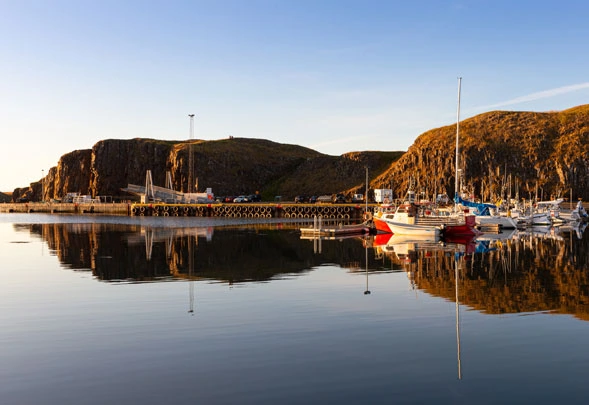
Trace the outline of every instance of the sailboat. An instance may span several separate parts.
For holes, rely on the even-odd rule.
[[[390,213],[379,211],[373,216],[373,223],[378,231],[396,234],[435,237],[475,236],[481,233],[476,229],[476,216],[462,210],[457,210],[457,204],[453,211],[449,211],[417,203],[414,191],[410,189],[406,196],[406,201],[397,207],[395,213]],[[455,175],[456,179],[456,193],[458,193],[459,165],[459,129],[461,78],[459,77],[458,88],[458,107],[457,118]]]

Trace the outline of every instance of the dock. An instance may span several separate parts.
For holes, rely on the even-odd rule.
[[[255,203],[198,203],[182,204],[119,202],[115,203],[103,202],[64,203],[60,202],[31,202],[27,203],[0,203],[0,212],[7,213],[46,213],[57,214],[61,213],[80,214],[98,214],[140,216],[174,216],[241,218],[270,218],[309,219],[320,216],[324,219],[351,221],[362,220],[364,212],[364,207],[357,204],[316,203],[312,204],[254,202]]]
[[[319,203],[313,204],[252,202],[254,203],[212,203],[190,204],[132,204],[131,209],[131,215],[138,216],[185,216],[239,218],[276,218],[299,219],[309,219],[320,216],[325,219],[352,220],[362,219],[364,207],[353,204],[323,204]]]
[[[44,213],[57,214],[61,213],[74,214],[97,214],[120,215],[131,215],[132,211],[132,204],[128,202],[122,203],[73,203],[39,202],[31,202],[27,203],[0,203],[0,213]]]
[[[366,223],[354,224],[344,224],[342,223],[327,225],[322,224],[323,217],[314,217],[313,227],[308,227],[300,228],[301,233],[301,237],[305,238],[322,237],[333,237],[353,235],[359,235],[368,234],[371,232],[371,228]]]

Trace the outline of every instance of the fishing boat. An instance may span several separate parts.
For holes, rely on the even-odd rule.
[[[454,212],[448,209],[437,209],[428,205],[422,204],[417,204],[409,200],[397,207],[394,213],[375,214],[372,220],[377,231],[381,232],[404,235],[439,236],[466,235],[476,235],[480,233],[476,228],[475,216],[460,211]]]
[[[439,237],[443,228],[439,225],[435,225],[426,223],[420,223],[421,219],[417,216],[418,214],[417,205],[413,204],[401,204],[390,219],[390,214],[384,216],[384,218],[375,218],[374,222],[380,222],[385,223],[375,227],[378,229],[387,227],[393,235],[405,235],[422,236]]]

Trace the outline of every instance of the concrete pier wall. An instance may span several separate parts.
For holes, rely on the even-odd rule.
[[[46,213],[108,214],[113,215],[154,216],[186,216],[219,217],[270,218],[311,218],[318,216],[328,219],[343,219],[358,220],[363,218],[365,206],[354,204],[293,204],[260,203],[198,204],[158,204],[104,203],[59,203],[38,202],[34,203],[10,203],[0,204],[0,212],[7,213],[31,213],[35,212]],[[369,205],[369,210],[372,210],[372,205]]]
[[[131,215],[131,203],[61,203],[39,202],[33,202],[31,203],[8,203],[0,204],[0,212],[7,213],[31,213],[35,212],[44,213],[77,213],[81,214],[88,213],[119,215]]]

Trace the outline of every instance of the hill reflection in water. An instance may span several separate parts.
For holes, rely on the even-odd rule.
[[[14,225],[16,229],[40,235],[47,243],[51,252],[57,256],[64,268],[91,271],[96,279],[111,282],[144,282],[186,280],[209,280],[226,283],[263,282],[282,277],[303,274],[321,265],[334,264],[353,272],[364,271],[368,274],[386,271],[405,271],[412,287],[454,302],[456,281],[454,259],[460,257],[459,298],[460,304],[482,312],[493,314],[547,311],[572,314],[581,319],[589,321],[589,238],[573,229],[538,233],[516,231],[510,234],[484,235],[476,240],[449,243],[441,241],[414,241],[384,240],[379,236],[348,238],[336,240],[302,240],[296,224],[247,225],[232,227],[212,227],[176,228],[96,223],[51,223],[42,224]]]

